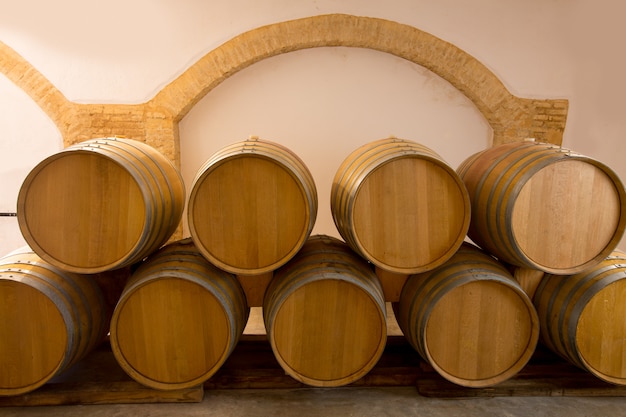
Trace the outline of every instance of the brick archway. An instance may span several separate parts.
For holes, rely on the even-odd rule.
[[[261,27],[244,33],[230,40],[207,54],[155,96],[151,103],[157,108],[164,108],[177,120],[182,119],[192,107],[210,91],[231,75],[263,59],[277,55],[307,48],[337,46],[366,48],[392,54],[427,68],[449,82],[473,102],[494,130],[494,143],[514,141],[529,137],[558,144],[562,142],[568,107],[568,100],[532,100],[513,96],[489,69],[470,55],[453,45],[432,35],[410,26],[382,19],[338,14],[331,14],[293,20]]]
[[[117,104],[81,104],[68,101],[62,93],[24,59],[4,43],[0,42],[0,71],[31,96],[58,127],[66,145],[95,137],[115,135],[130,137],[149,143],[179,164],[179,148],[178,123],[196,103],[210,91],[230,76],[261,60],[277,55],[307,48],[340,46],[366,48],[392,54],[422,66],[441,76],[469,98],[488,121],[494,132],[494,144],[515,141],[529,137],[561,145],[568,109],[568,100],[543,100],[519,98],[511,94],[499,79],[480,62],[454,45],[413,27],[382,19],[339,14],[330,14],[299,19],[268,25],[242,33],[208,53],[146,103],[133,105]]]
[[[64,115],[72,111],[72,103],[46,78],[27,61],[15,51],[1,41],[0,42],[0,71],[10,80],[32,98],[35,103],[40,107],[57,126],[62,133],[64,132],[63,123]]]

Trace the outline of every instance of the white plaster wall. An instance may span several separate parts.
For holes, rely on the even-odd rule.
[[[62,138],[56,127],[40,108],[21,90],[0,73],[0,141],[0,213],[15,213],[16,209],[17,198],[21,184],[32,168],[42,159],[62,149]],[[19,229],[16,217],[10,217],[0,216],[0,257],[26,244]]]
[[[104,2],[89,0],[58,0],[51,2],[40,0],[0,0],[0,39],[14,48],[39,69],[71,100],[81,102],[95,102],[138,103],[148,99],[197,59],[234,36],[257,27],[286,20],[329,13],[343,13],[387,19],[413,26],[450,42],[476,57],[494,71],[514,93],[540,97],[566,94],[571,77],[570,67],[563,64],[567,53],[566,48],[568,20],[562,15],[577,6],[565,0],[550,1],[476,0],[471,2],[460,0],[267,0],[231,0],[222,2],[201,0],[111,0]],[[575,3],[596,4],[596,0],[579,0]]]
[[[205,161],[222,146],[248,139],[251,135],[283,144],[303,159],[315,179],[319,203],[317,222],[313,232],[339,237],[330,212],[330,195],[333,178],[342,161],[354,150],[365,143],[391,136],[417,141],[435,151],[454,169],[468,156],[490,145],[492,132],[484,117],[466,97],[444,80],[422,67],[391,55],[371,50],[351,48],[316,48],[291,53],[265,60],[233,76],[215,89],[196,105],[180,124],[182,173],[189,192],[195,176]]]
[[[509,0],[386,0],[285,0],[209,2],[202,0],[112,0],[105,2],[78,0],[0,0],[0,39],[26,58],[70,99],[78,102],[143,103],[198,59],[228,39],[253,28],[290,19],[328,13],[344,13],[388,19],[416,27],[460,47],[491,69],[514,94],[525,97],[570,99],[570,111],[563,145],[601,160],[626,179],[624,132],[626,127],[622,104],[626,91],[626,57],[620,52],[626,31],[620,21],[626,6],[613,0],[529,0],[524,2]],[[223,83],[196,106],[181,124],[183,167],[187,180],[201,158],[226,141],[243,140],[250,134],[290,144],[320,178],[318,186],[321,197],[336,164],[354,145],[389,134],[425,142],[455,165],[463,154],[488,141],[490,136],[480,115],[445,83],[418,67],[378,52],[324,48],[285,55],[257,63]],[[60,147],[58,132],[38,108],[19,95],[6,80],[0,80],[1,179],[0,209],[12,210],[20,178],[44,156],[32,151],[33,143],[47,155]],[[0,254],[18,245],[18,239],[0,224]]]

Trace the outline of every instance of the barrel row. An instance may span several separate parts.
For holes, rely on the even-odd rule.
[[[144,258],[164,244],[179,225],[185,201],[185,188],[179,173],[166,158],[145,144],[126,139],[100,138],[71,146],[41,162],[27,176],[18,195],[18,220],[23,236],[31,248],[45,260],[62,269],[77,273],[94,273],[131,265]],[[331,201],[334,220],[342,236],[358,254],[384,269],[401,273],[416,273],[435,267],[451,256],[465,238],[470,219],[469,199],[463,184],[454,171],[433,151],[412,141],[391,138],[372,143],[356,150],[340,167],[333,183]],[[187,206],[187,217],[190,235],[203,255],[222,270],[241,275],[257,275],[275,270],[296,254],[309,236],[315,223],[318,207],[317,192],[312,175],[302,160],[290,150],[277,143],[253,138],[224,147],[211,156],[199,170],[192,184]]]
[[[3,318],[0,330],[6,337],[0,345],[0,395],[18,395],[36,389],[81,359],[103,340],[109,330],[112,353],[126,373],[141,384],[160,390],[184,389],[200,384],[215,374],[230,355],[243,332],[249,312],[244,293],[235,276],[210,264],[189,238],[168,244],[144,260],[127,280],[115,306],[107,302],[92,275],[73,274],[56,269],[26,248],[0,260],[0,287],[4,301],[0,308]],[[532,302],[505,265],[474,245],[464,242],[451,258],[434,270],[410,276],[394,309],[398,323],[409,343],[441,376],[456,384],[473,388],[493,386],[516,375],[531,357],[539,340],[567,360],[610,383],[626,384],[626,368],[623,364],[626,308],[626,254],[617,251],[589,270],[567,277],[547,274],[543,279]],[[342,240],[317,234],[309,238],[297,255],[276,271],[264,297],[263,314],[268,340],[280,366],[293,378],[310,386],[331,387],[347,385],[365,376],[379,361],[387,340],[387,319],[383,290],[371,266]]]
[[[336,172],[331,189],[330,209],[338,232],[354,251],[383,270],[401,274],[413,274],[429,271],[449,259],[466,237],[504,262],[553,274],[568,275],[582,271],[606,258],[620,241],[626,227],[626,192],[618,176],[602,163],[566,149],[545,143],[519,142],[495,146],[468,157],[455,171],[430,148],[409,140],[390,138],[365,144],[348,155]],[[26,177],[18,197],[18,222],[26,242],[41,258],[62,269],[77,273],[95,273],[132,265],[162,246],[179,226],[185,202],[185,186],[176,168],[162,154],[142,143],[128,139],[104,138],[78,143],[44,160]],[[290,150],[276,143],[255,138],[229,145],[212,155],[198,171],[189,195],[187,219],[191,236],[203,255],[219,268],[240,275],[256,275],[276,270],[298,252],[314,228],[318,206],[314,179],[302,160]]]
[[[235,276],[212,265],[189,238],[168,244],[145,259],[127,280],[113,311],[105,312],[101,295],[96,301],[85,302],[83,293],[69,293],[59,302],[56,292],[41,290],[59,282],[68,287],[90,284],[90,291],[97,295],[91,276],[62,272],[31,253],[18,253],[2,260],[1,268],[17,278],[9,280],[2,274],[3,296],[18,299],[14,292],[27,290],[38,307],[27,313],[13,304],[2,305],[5,318],[3,333],[9,337],[2,342],[1,395],[15,395],[35,389],[88,353],[110,328],[111,349],[122,369],[139,383],[155,389],[166,390],[189,388],[209,379],[231,354],[243,331],[249,312],[244,293]],[[339,239],[322,235],[308,237],[299,253],[275,272],[264,296],[263,314],[268,340],[280,366],[295,379],[311,386],[332,387],[350,384],[365,376],[380,359],[387,341],[387,311],[382,287],[371,265]],[[487,264],[484,282],[470,268],[467,276],[443,291],[451,295],[431,297],[426,310],[438,310],[430,325],[430,336],[442,333],[439,344],[429,341],[431,352],[456,350],[464,367],[473,362],[493,385],[516,372],[533,352],[537,322],[524,300],[525,295],[495,260],[469,244],[464,244],[454,257],[462,257],[461,262],[445,263],[441,275],[453,278],[467,268],[463,263]],[[482,297],[503,298],[476,311],[477,304],[463,302],[463,297],[473,292],[483,293]],[[400,303],[399,317],[404,317],[405,306],[415,307],[417,298],[409,285]],[[454,323],[467,326],[468,316],[473,327],[464,329],[464,338],[455,340],[458,332],[449,333],[445,327]],[[83,317],[73,319],[59,317],[73,304],[81,305]],[[23,359],[16,363],[13,355],[26,337],[35,347],[22,351]],[[493,369],[507,360],[520,363],[505,373]],[[526,326],[525,331],[510,331],[509,319],[516,314],[521,327]],[[42,284],[31,282],[41,274],[31,265],[46,265]],[[26,364],[46,362],[49,366],[23,373]],[[456,383],[474,384],[474,378],[460,373]],[[509,345],[522,348],[494,355],[492,351]],[[480,321],[486,317],[499,321],[487,330]],[[415,339],[409,326],[400,321],[412,343]],[[510,306],[507,291],[513,292],[519,299]],[[88,343],[79,337],[83,332],[89,334]],[[467,346],[477,343],[471,356]],[[29,379],[16,385],[17,376]],[[494,281],[496,289],[484,285]],[[443,363],[441,370],[453,366]],[[508,309],[511,315],[501,314]]]
[[[69,273],[58,269],[40,258],[26,247],[0,260],[0,293],[7,302],[0,304],[3,320],[0,324],[0,333],[4,336],[0,345],[0,395],[19,395],[38,388],[82,358],[103,340],[107,333],[113,354],[123,370],[136,381],[152,389],[169,390],[189,388],[202,383],[215,374],[233,351],[243,332],[249,313],[244,292],[235,275],[217,268],[203,256],[191,239],[187,238],[166,245],[146,258],[126,279],[114,305],[109,305],[93,275]],[[329,387],[348,384],[362,377],[375,365],[382,354],[387,340],[386,308],[382,288],[371,266],[340,240],[326,236],[313,236],[308,239],[295,257],[277,271],[266,293],[263,309],[268,338],[278,361],[288,374],[308,385]]]

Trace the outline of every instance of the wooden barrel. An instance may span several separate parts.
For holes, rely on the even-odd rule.
[[[139,383],[155,389],[170,390],[189,388],[200,384],[212,376],[229,356],[241,336],[249,314],[243,290],[234,276],[210,264],[200,253],[189,238],[167,245],[146,259],[132,275],[116,307],[111,321],[110,340],[113,354],[125,372]]]
[[[71,146],[43,160],[29,174],[22,185],[18,196],[17,215],[20,228],[25,239],[31,248],[44,259],[59,268],[78,273],[96,273],[129,265],[142,259],[166,242],[179,225],[184,206],[185,192],[182,177],[170,161],[152,147],[134,140],[110,138],[90,140]]]
[[[276,271],[265,295],[263,312],[268,338],[276,358],[283,369],[296,380],[312,386],[325,387],[346,385],[361,378],[375,365],[382,354],[386,343],[386,313],[383,292],[375,274],[366,262],[356,254],[342,241],[328,236],[317,235],[309,238],[298,254],[285,265]]]
[[[20,395],[34,390],[65,370],[89,353],[104,340],[108,331],[110,311],[105,304],[101,291],[90,276],[65,272],[44,261],[27,247],[13,252],[0,260],[0,396]]]
[[[626,338],[626,253],[616,250],[598,264],[580,273],[566,277],[547,273],[538,287],[533,300],[539,316],[541,331],[541,342],[549,348],[577,366],[588,371],[604,381],[626,386],[626,346],[623,342]]]
[[[601,261],[615,248],[623,235],[626,224],[626,193],[623,185],[615,173],[603,164],[590,158],[550,144],[528,141],[499,145],[470,156],[456,170],[467,186],[472,206],[472,218],[468,234],[474,242],[500,259],[514,265],[541,270],[548,273],[566,275],[577,273]]]
[[[443,265],[431,271],[410,276],[403,289],[397,308],[398,323],[408,341],[427,362],[442,376],[455,384],[468,387],[485,387],[495,385],[513,376],[523,368],[534,352],[539,336],[538,318],[531,301],[509,273],[506,268],[489,255],[469,243],[464,243],[458,251]]]
[[[285,263],[297,253],[311,233],[317,214],[317,193],[313,178],[305,164],[290,150],[273,142],[253,139],[232,144],[218,151],[205,162],[198,172],[193,182],[188,205],[188,224],[191,235],[197,247],[207,259],[220,268],[235,274],[254,275],[272,271]]]
[[[434,151],[414,142],[401,139],[389,138],[367,144],[353,151],[343,162],[337,171],[331,189],[331,208],[334,221],[341,235],[351,248],[382,269],[401,274],[417,273],[432,269],[446,261],[458,249],[465,237],[470,223],[470,204],[465,186],[456,173]]]

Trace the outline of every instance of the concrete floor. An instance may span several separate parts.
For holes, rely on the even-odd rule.
[[[434,399],[419,396],[414,388],[335,388],[331,389],[309,388],[286,390],[219,390],[206,392],[202,403],[184,404],[102,405],[8,408],[0,408],[1,417],[75,417],[92,416],[96,417],[131,416],[151,417],[220,416],[224,417],[267,416],[277,417],[284,416],[310,417],[327,416],[377,416],[421,416],[436,417],[441,416],[486,417],[490,416],[531,417],[565,416],[570,417],[613,417],[626,416],[626,398],[542,397],[515,397],[448,399]]]

